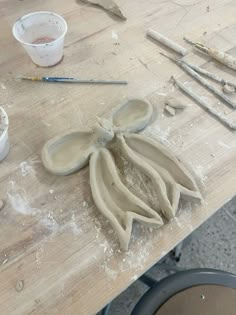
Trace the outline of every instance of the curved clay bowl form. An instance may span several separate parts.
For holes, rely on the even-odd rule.
[[[126,102],[114,110],[112,114],[112,125],[113,123],[115,133],[128,132],[132,132],[134,133],[141,130],[146,127],[150,120],[153,112],[153,109],[150,103],[141,99],[131,99]]]
[[[88,163],[89,158],[90,154],[94,151],[93,142],[93,131],[75,131],[58,136],[48,141],[45,145],[42,151],[42,159],[43,163],[47,170],[54,174],[61,175],[67,175],[74,172],[83,167]]]

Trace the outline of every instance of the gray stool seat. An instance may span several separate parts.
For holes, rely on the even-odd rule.
[[[214,315],[236,315],[236,275],[219,270],[209,269],[195,269],[176,273],[166,278],[157,283],[153,288],[146,292],[136,305],[131,315]]]

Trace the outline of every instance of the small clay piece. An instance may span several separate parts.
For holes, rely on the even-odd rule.
[[[169,105],[168,106],[178,110],[178,109],[181,110],[185,109],[187,107],[187,103],[183,100],[179,98],[175,97],[167,96],[165,99],[165,105]]]
[[[51,173],[65,175],[70,174],[80,169],[89,163],[90,171],[90,183],[93,199],[97,207],[108,219],[118,235],[120,243],[122,249],[128,249],[132,228],[133,219],[156,228],[164,224],[161,215],[168,219],[174,218],[178,207],[180,195],[191,200],[201,200],[201,195],[195,182],[185,167],[161,144],[144,136],[133,134],[146,127],[152,117],[153,107],[146,101],[138,99],[133,99],[126,102],[114,110],[109,120],[99,118],[92,130],[82,131],[76,131],[64,134],[49,141],[45,145],[42,152],[42,162]],[[120,178],[116,164],[109,150],[111,145],[119,148],[123,156],[149,178],[157,196],[159,203],[154,210],[145,202],[131,192],[123,183]]]
[[[123,12],[122,11],[120,7],[116,4],[114,0],[83,0],[81,1],[97,5],[103,8],[108,11],[109,11],[117,16],[118,16],[123,19],[126,20],[127,18]]]
[[[104,216],[108,218],[115,231],[117,232],[119,239],[121,248],[127,251],[130,240],[133,220],[135,220],[154,227],[159,227],[163,225],[163,221],[156,211],[152,209],[141,200],[133,194],[130,191],[122,182],[119,176],[111,153],[106,149],[100,149],[92,155],[89,165],[90,165],[90,183],[93,199],[98,209],[102,212]]]
[[[164,45],[170,48],[176,52],[184,56],[185,55],[188,53],[187,49],[174,42],[170,39],[163,35],[151,29],[148,29],[147,31],[147,35],[151,37]]]
[[[19,292],[23,290],[24,286],[24,280],[17,280],[15,286],[16,291]]]
[[[235,93],[235,88],[234,87],[227,84],[226,83],[223,87],[223,92],[226,94],[231,94]]]
[[[168,106],[170,105],[165,105],[165,112],[169,113],[168,114],[168,115],[173,116],[175,116],[176,112],[175,108]]]
[[[2,210],[4,206],[4,204],[2,200],[0,198],[0,210]]]

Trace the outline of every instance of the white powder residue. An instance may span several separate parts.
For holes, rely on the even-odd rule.
[[[31,165],[26,161],[24,161],[20,163],[19,167],[21,171],[23,177],[33,174],[33,175],[35,174],[35,170],[33,169],[32,165]]]
[[[39,266],[42,262],[42,260],[44,253],[43,247],[41,246],[36,252],[35,256],[36,260],[36,264]]]
[[[62,230],[63,228],[62,226],[61,228],[54,217],[54,215],[52,211],[49,211],[47,215],[48,216],[45,216],[40,219],[40,223],[47,227],[49,229],[53,231],[53,232],[57,232],[58,230]]]
[[[183,226],[180,221],[177,217],[174,217],[174,220],[178,226],[178,227],[183,228]]]
[[[118,41],[119,39],[118,35],[117,34],[113,29],[111,33],[112,34],[112,38],[114,41]]]
[[[138,275],[135,275],[131,277],[131,281],[133,282],[137,280],[138,279]]]
[[[209,176],[205,175],[205,171],[207,171],[208,167],[204,167],[200,165],[195,165],[191,162],[188,162],[188,163],[191,167],[191,172],[195,173],[196,178],[197,178],[202,185],[203,186],[205,187],[205,183],[208,178],[208,177]]]
[[[52,125],[44,120],[41,120],[41,121],[46,127],[50,127]]]
[[[196,165],[198,166],[195,166],[193,170],[194,170],[196,175],[198,176],[201,181],[202,184],[205,185],[205,183],[208,177],[206,177],[208,176],[204,174],[204,167],[200,165]]]
[[[231,149],[233,148],[222,141],[219,140],[218,143],[219,145],[225,148],[230,150]]]
[[[85,201],[83,201],[83,207],[87,207],[86,208],[88,207],[88,203]]]
[[[27,198],[27,196],[25,190],[18,185],[15,181],[11,181],[10,180],[8,189],[7,191],[7,195],[10,203],[13,209],[18,212],[25,215],[31,215],[36,213],[40,210],[31,207]]]
[[[154,246],[151,240],[146,241],[146,238],[142,239],[140,238],[137,242],[138,244],[136,249],[130,249],[126,252],[125,256],[119,265],[120,271],[123,272],[132,269],[141,270],[145,267],[145,263],[147,260],[150,254],[154,248]]]
[[[1,83],[0,87],[1,85],[1,89],[6,90],[7,89],[5,85],[6,84]]]
[[[104,270],[109,277],[110,278],[113,280],[116,280],[118,273],[118,271],[113,269],[112,269],[106,265],[104,265]]]
[[[75,215],[76,214],[72,214],[70,225],[72,231],[74,235],[78,235],[81,234],[81,231],[76,222]]]
[[[143,134],[149,137],[149,136],[155,140],[156,139],[163,143],[167,144],[168,145],[169,143],[168,139],[170,132],[170,127],[164,128],[160,128],[162,127],[156,124],[155,126],[154,124],[152,125],[147,127],[143,132]]]

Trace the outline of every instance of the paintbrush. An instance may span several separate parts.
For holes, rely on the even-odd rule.
[[[47,77],[43,76],[45,77],[21,77],[18,79],[25,80],[36,81],[49,82],[72,83],[91,84],[121,84],[125,85],[129,83],[128,82],[123,80],[105,80],[87,79],[72,78],[64,77]]]

